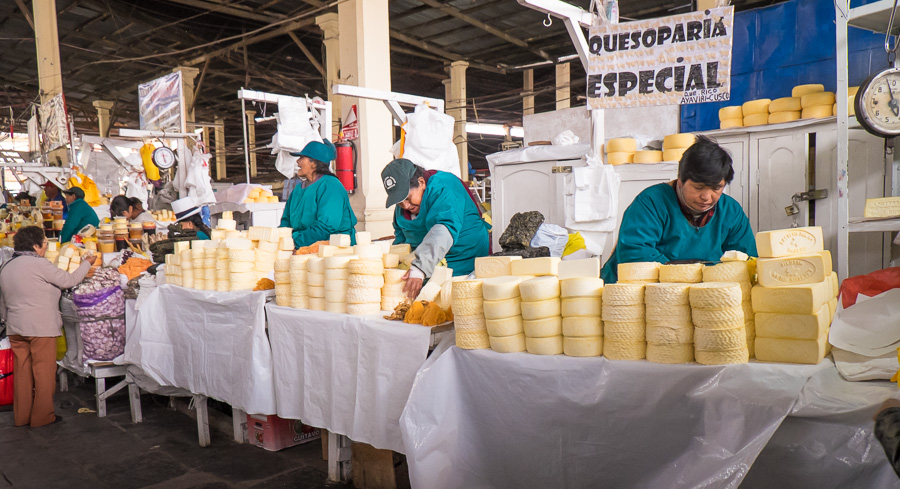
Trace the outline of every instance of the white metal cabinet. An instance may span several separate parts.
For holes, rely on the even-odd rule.
[[[755,192],[751,191],[749,214],[751,224],[756,223],[753,229],[757,232],[791,227],[794,222],[807,223],[809,218],[807,202],[798,202],[799,215],[791,216],[786,215],[785,208],[792,203],[792,194],[808,191],[808,149],[807,136],[803,133],[778,131],[772,134],[755,133],[750,136],[750,161],[756,163],[750,166],[750,181],[757,184]]]

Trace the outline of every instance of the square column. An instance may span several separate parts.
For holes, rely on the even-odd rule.
[[[248,144],[249,151],[250,173],[250,177],[256,177],[258,173],[257,170],[257,156],[255,152],[256,147],[255,130],[255,122],[256,110],[247,110],[246,113],[247,122]]]
[[[340,64],[339,21],[339,16],[335,13],[328,13],[323,15],[316,17],[316,23],[323,32],[323,41],[325,48],[325,63],[327,98],[328,101],[332,102],[332,132],[336,135],[340,130],[339,124],[343,115],[341,101],[342,97],[334,95],[332,88],[334,84],[339,83]]]
[[[98,110],[98,115],[99,135],[104,138],[109,137],[110,116],[110,112],[115,103],[112,101],[96,100],[91,103]]]
[[[534,114],[534,74],[532,69],[528,69],[523,72],[523,116]]]
[[[570,63],[557,64],[555,68],[556,74],[556,110],[560,110],[570,108],[571,91],[570,86]]]
[[[470,63],[463,61],[455,61],[450,66],[450,74],[449,93],[446,102],[448,115],[452,116],[455,120],[453,138],[458,151],[462,181],[468,181],[468,148],[466,126],[467,115],[466,110],[466,70]]]
[[[215,152],[215,161],[216,173],[215,180],[221,180],[226,178],[225,142],[224,119],[220,116],[216,116],[214,120],[215,124],[214,136]]]

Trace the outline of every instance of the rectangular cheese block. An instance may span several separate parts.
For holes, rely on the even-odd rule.
[[[826,280],[818,283],[775,287],[754,286],[751,291],[752,306],[755,313],[763,312],[793,314],[813,314],[830,299],[829,294],[832,285]]]
[[[818,253],[822,256],[826,274],[824,275],[829,276],[833,273],[833,265],[831,253],[829,250],[825,250]]]
[[[429,280],[429,283],[435,283],[439,286],[452,279],[453,273],[452,269],[446,267],[440,266],[436,266]]]
[[[755,314],[755,325],[757,337],[807,340],[815,340],[827,332],[830,324],[831,314],[827,302],[813,314],[795,314],[761,313]]]
[[[515,260],[521,260],[520,256],[486,256],[484,257],[476,257],[474,265],[474,271],[477,278],[490,278],[511,275],[510,263]]]
[[[221,218],[217,220],[216,225],[217,229],[225,231],[231,231],[236,230],[236,221],[232,219],[228,218]]]
[[[190,242],[186,241],[178,241],[174,243],[174,254],[180,256],[183,251],[190,249]]]
[[[275,243],[277,245],[281,237],[280,233],[277,227],[268,227],[263,229],[260,241],[263,241]]]
[[[257,241],[261,239],[262,233],[263,228],[258,226],[250,226],[248,230],[248,237],[250,240]]]
[[[224,243],[226,248],[230,250],[247,250],[252,249],[253,245],[252,241],[248,239],[242,238],[227,238]],[[180,243],[176,243],[176,247],[177,245]]]
[[[285,237],[281,237],[279,241],[278,249],[285,251],[294,251],[294,244],[293,240],[291,236],[287,236]],[[278,229],[283,229],[282,227]]]
[[[410,244],[406,243],[401,244],[397,244],[391,245],[390,249],[390,253],[399,254],[397,255],[403,256],[411,253],[412,251]]]
[[[371,232],[356,232],[356,241],[357,245],[367,245],[371,244]]]
[[[772,258],[823,251],[823,239],[822,228],[817,226],[775,230],[757,233],[756,238],[757,249],[760,258]]]
[[[226,231],[222,229],[213,229],[212,231],[211,229],[211,234],[210,238],[214,240],[224,240],[226,237]]]
[[[827,274],[823,255],[819,253],[811,253],[813,254],[795,255],[778,258],[758,258],[757,263],[758,284],[765,287],[776,287],[786,285],[795,285],[812,283],[824,281]]]
[[[560,280],[571,278],[599,278],[600,274],[600,262],[599,258],[586,258],[588,259],[566,260],[562,260],[558,266],[558,273]]]
[[[887,197],[885,198],[880,198],[866,199],[866,203],[864,213],[864,217],[891,217],[900,216],[900,197]]]
[[[560,261],[559,257],[542,257],[526,259],[515,260],[510,263],[510,268],[511,274],[519,276],[526,275],[542,276],[547,275],[557,275]]]
[[[822,361],[827,352],[827,333],[814,340],[781,339],[761,337],[757,336],[755,340],[755,355],[757,360],[765,362],[771,362],[805,364],[816,364]]]
[[[358,255],[362,259],[381,259],[383,255],[381,246],[370,244],[358,244],[353,247],[353,254]]]
[[[320,258],[324,258],[336,255],[341,248],[331,245],[319,245],[318,255]]]
[[[351,239],[350,235],[346,234],[334,234],[330,236],[329,241],[329,245],[339,247],[347,247],[351,246]]]

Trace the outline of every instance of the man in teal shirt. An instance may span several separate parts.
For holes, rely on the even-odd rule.
[[[347,191],[330,169],[329,164],[336,156],[335,146],[327,139],[323,142],[313,141],[307,144],[301,152],[289,154],[298,157],[296,175],[302,180],[292,191],[283,212],[280,227],[289,227],[293,229],[292,235],[295,247],[303,247],[311,245],[316,242],[328,240],[331,234],[350,234],[351,244],[356,244],[355,227],[357,220],[349,202]]]
[[[68,214],[60,234],[59,243],[65,243],[71,241],[72,237],[87,225],[99,226],[99,218],[95,212],[84,200],[84,191],[78,187],[73,187],[62,191],[68,206]]]
[[[736,250],[757,257],[755,238],[748,219],[737,201],[723,193],[724,188],[734,177],[730,154],[709,138],[698,136],[695,143],[684,152],[680,162],[677,180],[652,186],[640,193],[625,212],[620,226],[617,244],[611,256],[602,269],[601,276],[606,283],[615,283],[617,279],[617,267],[619,263],[639,262],[700,261],[718,261],[725,251]]]
[[[474,258],[489,254],[489,237],[487,224],[481,217],[478,207],[462,181],[453,174],[440,171],[427,171],[406,159],[396,159],[386,166],[381,175],[387,195],[386,208],[396,204],[393,222],[396,244],[409,243],[417,255],[405,277],[404,291],[411,298],[417,296],[425,277],[430,277],[438,263],[444,258],[455,276],[470,274],[474,269]]]

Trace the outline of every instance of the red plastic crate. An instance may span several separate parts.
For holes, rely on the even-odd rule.
[[[284,419],[274,415],[247,415],[247,427],[250,443],[270,451],[276,451],[318,439],[322,436],[320,429],[311,427],[297,420]]]
[[[2,349],[0,352],[0,406],[13,404],[13,379],[14,357],[13,353],[11,349]]]

